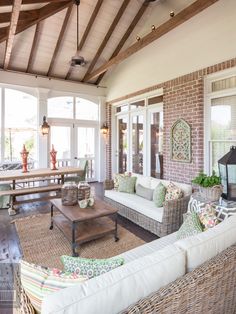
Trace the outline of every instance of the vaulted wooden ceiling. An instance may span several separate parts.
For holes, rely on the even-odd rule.
[[[105,73],[115,65],[149,44],[219,0],[106,0],[81,0],[79,8],[79,53],[87,62],[84,67],[75,68],[70,66],[70,60],[76,53],[76,7],[73,0],[0,0],[0,67],[6,70],[11,70],[54,78],[97,84],[101,81]],[[175,11],[175,17],[169,16],[171,11]]]

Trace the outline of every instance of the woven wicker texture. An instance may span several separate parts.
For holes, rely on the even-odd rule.
[[[56,267],[62,270],[62,265],[60,261],[60,255],[71,255],[71,245],[60,230],[55,225],[53,230],[49,230],[50,222],[50,214],[41,215],[15,220],[15,223],[23,253],[23,257],[26,261],[49,267]],[[92,258],[108,258],[116,255],[141,245],[145,242],[127,230],[120,226],[118,226],[118,231],[120,240],[117,242],[114,241],[114,235],[108,235],[106,237],[81,245],[79,252],[81,257]]]
[[[132,306],[127,310],[122,313],[124,314],[148,314],[152,313],[171,314],[200,314],[204,313],[211,314],[236,314],[236,246],[232,246],[221,253],[214,258],[174,282],[159,290],[155,293]]]
[[[138,212],[117,202],[106,197],[103,197],[105,201],[118,209],[120,215],[125,217],[143,228],[155,234],[160,237],[170,234],[178,230],[183,222],[183,214],[187,212],[188,203],[191,196],[187,196],[177,200],[169,201],[164,203],[163,208],[163,218],[161,223]]]

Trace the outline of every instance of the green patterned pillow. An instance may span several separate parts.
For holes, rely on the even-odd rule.
[[[118,191],[119,183],[119,178],[122,177],[130,177],[131,175],[131,173],[130,172],[126,172],[124,173],[120,173],[114,174],[114,190]]]
[[[64,255],[60,257],[63,264],[65,272],[69,272],[74,273],[81,276],[86,276],[90,278],[92,278],[100,275],[120,266],[124,264],[124,260],[123,258],[119,258],[99,259],[91,259],[76,257],[66,256]]]
[[[202,232],[203,230],[198,215],[194,212],[193,212],[186,214],[184,222],[178,231],[177,235],[177,239],[183,239],[197,234]]]
[[[165,200],[166,191],[166,187],[160,182],[155,189],[153,195],[153,200],[156,206],[158,207],[162,207]]]
[[[137,178],[138,177],[119,177],[118,180],[119,184],[118,189],[119,192],[123,192],[127,193],[134,194],[135,190],[135,186]]]
[[[21,283],[24,289],[34,308],[37,312],[41,312],[41,306],[43,298],[47,295],[59,290],[82,282],[89,279],[87,276],[82,276],[75,274],[65,273],[57,269],[51,269],[40,266],[26,262],[22,260],[20,263],[21,267]]]

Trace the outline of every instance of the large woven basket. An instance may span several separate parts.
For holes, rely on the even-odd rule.
[[[206,199],[210,201],[218,201],[220,198],[223,191],[223,189],[221,185],[217,185],[212,187],[207,187],[207,188],[199,186],[199,192],[202,198]]]
[[[76,184],[72,182],[68,182],[64,184],[61,190],[62,204],[68,206],[72,206],[77,204],[78,202],[78,188]]]

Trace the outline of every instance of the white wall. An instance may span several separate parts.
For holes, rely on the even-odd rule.
[[[107,100],[112,100],[128,94],[180,76],[232,58],[236,57],[236,41],[234,38],[234,34],[236,27],[236,0],[221,0],[202,12],[154,42],[127,59],[111,71],[108,75],[104,77],[102,84],[107,86]]]

